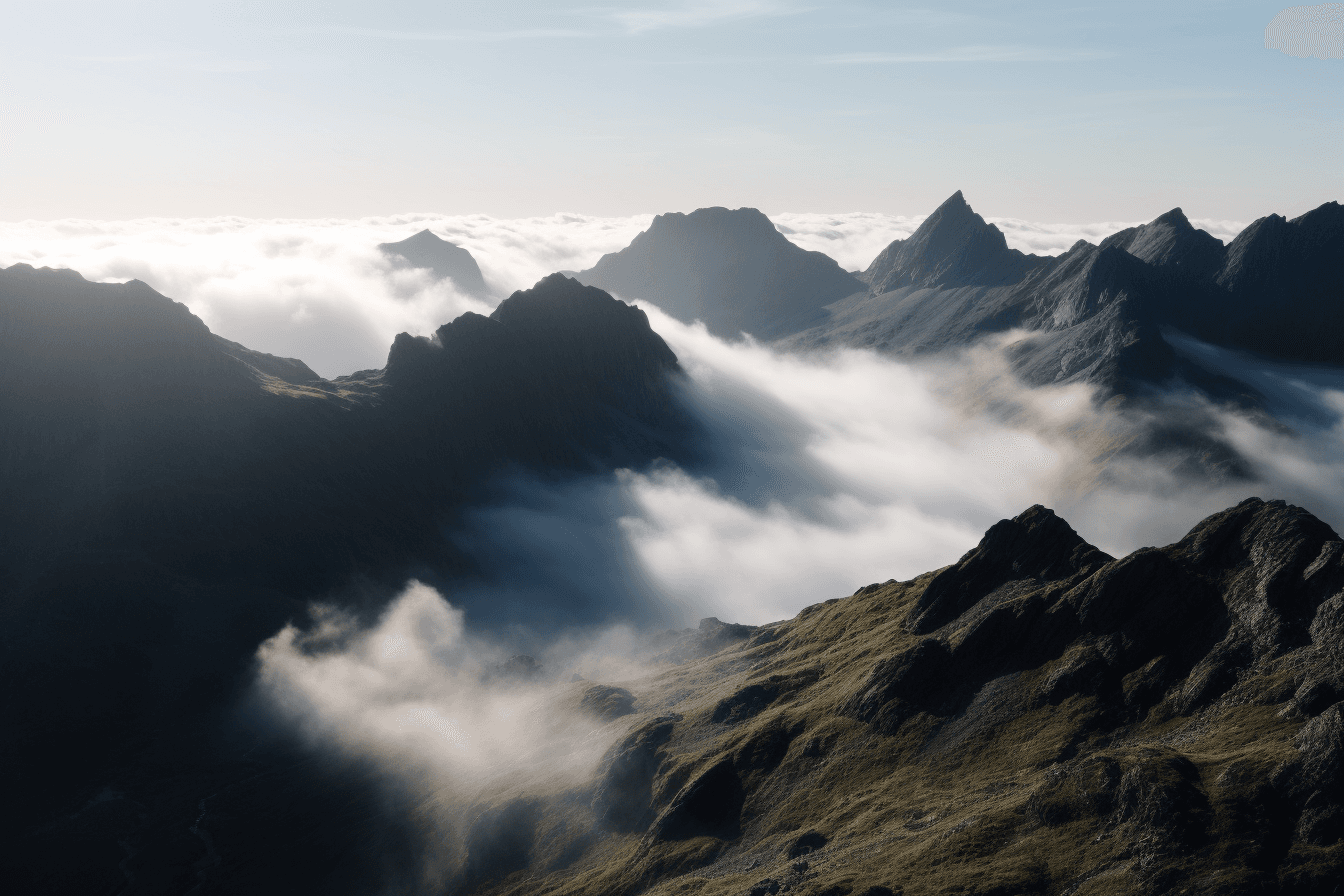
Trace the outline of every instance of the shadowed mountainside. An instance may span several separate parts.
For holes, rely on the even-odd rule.
[[[1191,225],[1179,208],[1148,224],[1112,235],[1097,246],[1081,241],[1056,258],[1030,256],[1008,249],[1000,231],[973,212],[959,191],[940,206],[908,239],[892,242],[864,273],[871,289],[827,306],[827,319],[783,341],[787,347],[812,348],[841,345],[912,354],[966,345],[986,335],[1017,329],[1029,331],[1011,349],[1018,372],[1030,383],[1088,382],[1101,386],[1106,394],[1141,392],[1148,386],[1180,378],[1217,397],[1255,402],[1253,388],[1202,368],[1196,359],[1177,353],[1161,333],[1168,326],[1206,342],[1294,363],[1344,365],[1344,281],[1338,263],[1344,255],[1344,208],[1332,201],[1290,222],[1275,214],[1256,221],[1227,246]]]
[[[791,621],[730,632],[715,619],[681,639],[691,651],[683,665],[629,686],[618,738],[587,787],[542,801],[520,790],[478,807],[478,821],[464,833],[464,890],[485,893],[873,896],[877,894],[1334,894],[1344,863],[1344,543],[1330,528],[1297,506],[1251,499],[1203,521],[1178,543],[1113,559],[1088,544],[1052,512],[1038,506],[995,525],[959,563],[906,582],[889,581],[807,608]],[[494,863],[493,818],[526,813],[529,825],[512,829],[510,861]]]
[[[685,456],[693,428],[677,402],[678,360],[639,310],[557,274],[505,300],[489,317],[466,313],[430,337],[398,336],[384,368],[326,381],[298,361],[259,354],[214,335],[190,311],[141,283],[92,284],[75,273],[15,265],[0,272],[0,643],[6,735],[0,745],[9,804],[6,870],[28,892],[179,892],[170,875],[161,889],[143,882],[168,874],[155,850],[184,848],[154,828],[230,781],[271,781],[285,809],[259,791],[236,806],[257,838],[225,861],[251,869],[250,892],[298,886],[335,854],[350,864],[349,829],[318,792],[356,811],[369,798],[357,776],[340,785],[306,774],[295,756],[223,749],[218,730],[251,677],[256,646],[320,598],[372,613],[411,576],[435,582],[469,570],[445,532],[495,474],[520,469],[551,478]],[[636,617],[650,608],[496,604],[472,608],[477,619],[578,625],[620,610]],[[315,825],[330,829],[307,854],[293,839]],[[270,883],[283,849],[293,869]],[[359,875],[347,867],[348,886],[360,889]],[[248,864],[249,848],[268,858]],[[120,793],[114,806],[97,794]]]
[[[606,289],[624,298],[648,300],[670,315],[687,322],[702,320],[713,334],[732,339],[744,332],[768,339],[810,326],[828,303],[862,290],[865,285],[822,253],[800,249],[779,232],[765,215],[753,208],[728,209],[716,207],[660,215],[623,250],[603,256],[593,268],[575,275],[580,281]]]
[[[477,298],[489,297],[490,293],[478,264],[468,250],[442,239],[427,229],[399,242],[383,243],[378,246],[379,250],[395,263],[410,267],[429,269],[437,279],[449,279],[458,291]]]

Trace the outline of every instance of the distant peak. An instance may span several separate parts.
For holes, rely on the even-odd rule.
[[[968,203],[967,203],[961,190],[957,190],[936,209],[934,214],[942,213],[946,213],[950,211],[969,212],[973,213],[973,211]]]
[[[653,224],[671,224],[675,222],[698,223],[713,220],[724,220],[757,225],[767,225],[774,230],[774,226],[766,215],[756,208],[746,207],[732,209],[716,206],[696,209],[688,213],[674,212],[665,213],[655,216]]]
[[[1150,222],[1155,225],[1160,224],[1172,225],[1181,229],[1193,229],[1193,227],[1180,207],[1176,207]]]

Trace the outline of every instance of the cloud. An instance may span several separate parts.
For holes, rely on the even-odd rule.
[[[210,73],[243,73],[263,71],[271,68],[270,63],[262,60],[228,58],[207,52],[191,51],[71,57],[76,61],[100,64],[129,65],[143,65],[187,71]]]
[[[1061,62],[1092,61],[1116,56],[1114,52],[1095,50],[1051,48],[1011,45],[979,45],[957,47],[925,52],[900,53],[880,52],[855,52],[818,57],[816,63],[827,65],[866,65],[932,63],[1040,62]]]
[[[976,544],[986,528],[1039,502],[1055,509],[1086,538],[1114,555],[1177,540],[1200,519],[1252,495],[1287,498],[1339,526],[1344,518],[1344,381],[1336,374],[1265,369],[1255,375],[1278,379],[1299,407],[1310,397],[1311,414],[1292,417],[1292,433],[1216,406],[1175,386],[1151,406],[1123,409],[1100,403],[1087,385],[1025,387],[1012,374],[1004,349],[1022,334],[1006,334],[965,351],[908,362],[852,349],[824,355],[789,355],[749,341],[726,342],[640,302],[689,375],[685,398],[707,433],[700,461],[685,468],[669,465],[545,486],[514,479],[471,513],[453,539],[481,568],[480,577],[454,587],[466,607],[538,607],[538,613],[508,612],[511,621],[535,618],[544,630],[574,619],[618,618],[646,626],[691,624],[704,615],[757,624],[791,616],[808,603],[845,595],[870,582],[908,578],[952,562]],[[1199,471],[1189,447],[1137,451],[1166,426],[1196,421],[1247,459],[1252,478],[1235,479]],[[1246,360],[1225,357],[1223,370]]]
[[[1344,58],[1344,4],[1331,3],[1317,5],[1289,7],[1278,13],[1267,26],[1265,32],[1265,48],[1278,50],[1290,56],[1306,58],[1335,59]]]
[[[593,32],[574,29],[561,29],[549,28],[490,30],[472,29],[441,31],[427,31],[380,29],[351,26],[330,26],[327,31],[340,34],[386,40],[436,42],[491,43],[528,40],[567,39],[591,37]]]
[[[553,782],[558,775],[579,780],[588,773],[617,732],[566,702],[573,674],[597,677],[610,674],[613,645],[627,638],[620,630],[609,630],[580,648],[570,641],[552,645],[552,654],[541,658],[540,674],[528,675],[524,666],[509,667],[510,652],[493,642],[468,634],[463,613],[430,587],[413,581],[367,629],[337,609],[318,607],[308,631],[289,625],[259,647],[259,686],[276,713],[314,743],[355,754],[373,755],[432,779],[437,786],[468,794],[488,788],[505,776],[536,775]],[[620,675],[638,667],[619,668]]]
[[[732,621],[764,624],[875,581],[908,578],[954,561],[975,545],[988,526],[1040,502],[1058,511],[1083,537],[1114,555],[1178,539],[1200,519],[1252,495],[1298,502],[1336,527],[1344,521],[1344,380],[1335,372],[1258,366],[1251,358],[1183,341],[1180,351],[1206,353],[1230,372],[1251,373],[1315,410],[1292,431],[1220,408],[1175,385],[1151,405],[1124,410],[1103,402],[1085,385],[1027,388],[1013,376],[1004,351],[1023,333],[1005,333],[965,350],[909,362],[854,349],[811,355],[787,355],[748,340],[726,341],[641,303],[688,373],[683,397],[707,433],[699,462],[545,482],[514,476],[497,482],[490,499],[466,512],[449,536],[477,565],[480,573],[436,590],[412,581],[371,626],[332,608],[314,608],[308,627],[287,626],[259,648],[257,686],[272,714],[318,753],[367,761],[414,798],[415,829],[434,832],[422,850],[428,890],[443,891],[480,807],[582,787],[626,726],[596,719],[579,708],[584,679],[629,687],[641,709],[656,708],[657,688],[648,675],[648,630],[712,615]],[[1172,419],[1200,419],[1248,460],[1253,477],[1242,481],[1192,474],[1182,448],[1144,453],[1129,451],[1153,427]],[[510,656],[525,647],[545,670],[538,676],[508,674]],[[817,215],[815,226],[877,228],[882,222]]]
[[[810,8],[766,0],[719,0],[719,2],[692,2],[662,8],[616,9],[603,10],[603,14],[621,25],[628,33],[636,34],[659,30],[700,28],[755,18],[787,16],[806,12]]]
[[[1040,502],[1057,510],[1085,537],[1118,557],[1146,544],[1174,542],[1202,518],[1252,495],[1298,502],[1336,526],[1344,522],[1344,399],[1339,380],[1300,379],[1332,413],[1290,433],[1210,404],[1196,394],[1174,389],[1152,408],[1122,411],[1097,401],[1087,385],[1026,388],[1011,373],[1003,351],[1015,333],[957,353],[911,363],[855,350],[824,356],[790,356],[749,342],[727,343],[645,307],[683,362],[694,384],[690,399],[713,424],[720,457],[702,469],[622,473],[621,484],[635,510],[622,518],[622,527],[649,580],[670,604],[681,604],[696,613],[758,624],[791,615],[806,604],[847,594],[868,582],[907,578],[957,560],[994,523]],[[1185,448],[1143,455],[1125,450],[1165,424],[1198,419],[1248,459],[1254,476],[1248,481],[1191,474]]]

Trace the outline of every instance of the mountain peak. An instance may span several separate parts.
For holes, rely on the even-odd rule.
[[[958,189],[935,210],[935,212],[956,208],[964,209],[965,211],[972,212],[971,208],[965,199],[962,191]]]
[[[396,265],[430,270],[436,278],[450,280],[458,290],[472,296],[483,298],[490,295],[477,262],[469,251],[438,236],[428,229],[423,229],[410,237],[397,242],[379,244],[378,249]]]
[[[908,239],[893,242],[874,261],[866,273],[873,293],[878,294],[909,286],[918,288],[1009,285],[1018,281],[1043,260],[1008,248],[1002,232],[975,213],[959,189],[935,210]]]
[[[1187,230],[1194,230],[1193,226],[1180,207],[1175,207],[1152,221],[1151,224],[1156,225],[1167,225]]]
[[[1171,268],[1196,277],[1211,276],[1223,263],[1225,248],[1220,240],[1192,225],[1181,208],[1177,207],[1156,218],[1149,223],[1117,232],[1101,242],[1101,248],[1116,248],[1157,267]]]
[[[732,339],[745,332],[764,339],[805,328],[823,312],[824,305],[865,290],[863,283],[841,269],[835,261],[822,253],[807,251],[789,241],[764,214],[754,208],[707,207],[687,213],[662,213],[623,250],[603,256],[594,267],[577,275],[579,281],[609,290],[623,298],[650,300],[666,312],[686,322],[700,320],[716,335]]]
[[[910,614],[910,629],[918,633],[928,633],[958,617],[984,597],[1008,582],[1022,580],[1045,581],[1062,580],[1096,568],[1111,558],[1087,542],[1061,517],[1042,505],[1034,505],[1014,518],[1002,520],[988,529],[979,544],[956,564],[940,572],[929,585]]]

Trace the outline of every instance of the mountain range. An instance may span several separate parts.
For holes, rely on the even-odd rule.
[[[661,215],[627,247],[575,276],[625,298],[648,300],[681,321],[703,320],[711,332],[730,339],[744,332],[792,351],[854,346],[904,356],[961,348],[993,334],[1017,333],[1009,351],[1017,372],[1030,384],[1086,382],[1100,387],[1104,396],[1141,394],[1178,380],[1216,397],[1250,405],[1262,401],[1254,386],[1218,371],[1168,338],[1171,331],[1215,346],[1292,364],[1344,366],[1344,281],[1337,261],[1344,256],[1344,208],[1331,201],[1291,221],[1274,214],[1255,221],[1227,245],[1193,226],[1178,207],[1141,226],[1115,233],[1096,246],[1081,240],[1059,257],[1028,255],[1009,247],[1002,232],[973,211],[959,190],[929,215],[909,238],[892,242],[860,275],[847,274],[824,256],[797,248],[756,209],[701,209],[689,214]]]
[[[1254,392],[1246,383],[1231,383],[1173,348],[1163,332],[1172,329],[1214,345],[1296,364],[1344,365],[1344,280],[1338,274],[1338,259],[1344,256],[1344,208],[1332,201],[1290,222],[1275,214],[1255,221],[1227,246],[1192,226],[1179,207],[1142,226],[1115,233],[1095,246],[1082,240],[1058,257],[1029,256],[1008,248],[1001,232],[974,213],[959,191],[934,211],[908,239],[895,241],[863,272],[870,289],[827,306],[827,320],[787,339],[788,347],[865,346],[901,355],[964,345],[993,332],[1026,331],[1010,348],[1017,371],[1030,383],[1090,382],[1111,394],[1137,392],[1178,378],[1217,395]]]
[[[397,335],[383,368],[325,380],[301,361],[259,353],[214,334],[185,307],[138,281],[93,284],[74,272],[17,265],[0,271],[0,666],[7,821],[2,868],[11,887],[31,893],[417,892],[425,832],[414,801],[369,765],[320,762],[308,747],[259,725],[249,701],[258,644],[323,603],[370,621],[410,578],[441,587],[471,573],[472,560],[450,536],[510,476],[546,483],[671,461],[693,471],[707,441],[676,356],[629,299],[643,299],[730,340],[745,332],[787,351],[863,346],[904,357],[962,347],[1006,333],[1010,360],[1028,384],[1087,383],[1129,400],[1183,382],[1215,398],[1261,408],[1267,397],[1191,345],[1287,364],[1340,366],[1344,212],[1332,201],[1296,219],[1261,218],[1225,247],[1176,211],[1053,258],[1019,253],[957,193],[858,275],[794,245],[755,209],[660,215],[631,245],[572,278],[556,273],[502,301],[489,316],[466,313],[427,336]],[[646,645],[657,674],[634,683],[569,681],[566,695],[613,746],[587,782],[559,793],[507,788],[470,807],[464,829],[441,835],[451,859],[438,891],[508,893],[889,894],[1330,893],[1344,871],[1344,541],[1305,509],[1253,499],[1207,519],[1176,544],[1112,559],[1042,506],[995,525],[960,562],[907,581],[877,583],[761,628],[711,619]],[[596,594],[588,604],[487,595],[466,608],[481,625],[556,631],[586,623],[657,623],[652,610]],[[427,232],[379,247],[394,266],[424,268],[466,294],[489,296],[471,254]]]

